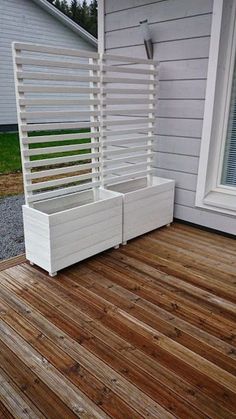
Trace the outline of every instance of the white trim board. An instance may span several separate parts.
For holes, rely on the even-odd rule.
[[[220,56],[220,46],[222,33],[223,15],[225,0],[214,0],[212,22],[209,58],[206,93],[202,135],[198,173],[196,196],[196,206],[202,208],[219,212],[231,215],[235,215],[234,203],[236,205],[236,197],[232,195],[228,206],[227,202],[229,201],[228,197],[227,190],[220,190],[214,180],[217,163],[215,154],[218,153],[219,141],[219,130],[214,133],[214,126],[215,112],[224,111],[220,108],[225,99],[217,97],[218,76]],[[212,152],[212,141],[213,137],[215,138],[214,146],[214,155]],[[221,204],[220,201],[224,201],[225,205]],[[217,199],[216,194],[219,195]],[[218,139],[216,138],[218,134]]]
[[[104,22],[105,16],[105,0],[99,0],[98,3],[98,51],[100,54],[104,53],[105,47],[105,20]]]

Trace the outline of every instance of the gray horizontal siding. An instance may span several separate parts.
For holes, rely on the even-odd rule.
[[[210,37],[213,0],[168,0],[162,1],[140,0],[120,0],[116,2],[112,0],[105,0],[105,48],[107,52],[135,57],[146,58],[145,50],[139,25],[139,21],[148,18],[154,44],[154,56],[160,63],[158,102],[156,127],[157,139],[154,146],[155,155],[154,159],[155,173],[160,176],[175,179],[176,183],[175,204],[175,217],[206,226],[232,233],[232,217],[212,211],[201,210],[195,207],[195,198],[202,131]]]
[[[38,6],[31,0],[0,0],[0,26],[1,30],[0,45],[0,54],[1,58],[0,65],[0,87],[1,91],[0,100],[0,125],[9,124],[15,124],[17,121],[15,99],[11,44],[13,41],[28,42],[65,47],[92,50],[94,50],[94,47],[76,34],[62,23]]]

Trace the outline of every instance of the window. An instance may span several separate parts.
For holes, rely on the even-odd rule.
[[[214,0],[212,27],[207,82],[206,98],[201,148],[199,166],[196,200],[196,205],[205,208],[230,214],[236,214],[236,63],[236,2],[233,0]]]
[[[231,94],[229,110],[227,130],[224,146],[223,163],[221,169],[221,184],[227,186],[236,188],[236,67],[234,62],[233,82],[231,87]]]

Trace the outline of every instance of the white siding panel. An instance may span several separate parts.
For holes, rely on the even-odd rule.
[[[154,167],[159,168],[166,169],[170,169],[172,170],[186,173],[197,174],[198,168],[198,158],[196,157],[176,154],[166,153],[162,153],[160,152],[155,154],[154,161]]]
[[[154,44],[154,49],[155,59],[157,59],[161,62],[165,61],[170,61],[191,59],[204,58],[208,58],[209,52],[209,45],[210,37],[206,35],[205,37],[193,38],[174,41],[164,42]],[[146,54],[145,50],[144,45],[130,46],[128,41],[130,36],[127,36],[127,46],[112,49],[106,47],[106,43],[105,41],[106,52],[119,55],[126,55],[132,57],[146,58]]]
[[[185,138],[179,137],[159,136],[155,142],[154,146],[154,150],[158,152],[170,153],[175,154],[179,154],[191,156],[199,156],[200,144],[200,140],[191,138],[183,137]]]
[[[163,118],[157,118],[157,123],[156,132],[158,135],[177,136],[197,138],[201,138],[202,126],[202,120],[195,119]]]
[[[203,16],[197,16],[165,22],[156,23],[150,24],[150,27],[153,43],[157,43],[181,39],[203,36],[210,36],[211,13]],[[127,37],[129,37],[129,45],[142,45],[143,41],[143,35],[137,20],[138,26],[124,29],[120,29],[115,31],[107,32],[106,37],[106,42],[107,48],[113,48],[122,47],[127,45]]]
[[[138,22],[144,18],[144,16],[152,22],[155,21],[162,21],[181,18],[200,14],[208,13],[212,11],[212,0],[178,0],[180,1],[172,0],[167,1],[139,0],[130,1],[122,0],[117,1],[113,0],[107,0],[106,9],[107,16],[106,19],[106,30],[113,30],[119,28],[122,24],[126,27],[134,25],[134,22]],[[123,13],[124,9],[132,8],[132,13]]]
[[[157,106],[157,117],[164,117],[187,118],[203,118],[204,108],[204,100],[194,100],[190,98],[189,100],[181,99],[167,99],[169,100],[163,99],[158,101]]]
[[[176,187],[175,190],[175,204],[179,205],[184,205],[188,207],[193,207],[195,203],[195,193],[192,191],[187,190]]]
[[[225,216],[220,214],[213,211],[201,210],[203,209],[176,204],[175,207],[174,215],[176,218],[184,220],[193,223],[207,227],[219,230],[231,234],[236,235],[236,230],[235,217],[229,216],[230,215]]]
[[[0,124],[17,124],[15,98],[11,45],[12,41],[32,42],[63,47],[75,48],[80,49],[94,50],[93,46],[75,33],[43,9],[30,0],[0,0],[0,26],[1,30],[0,45],[0,54],[1,58],[0,65],[0,86],[1,90],[0,101]]]
[[[180,172],[173,170],[166,169],[162,169],[158,168],[159,169],[154,169],[155,176],[159,176],[165,178],[174,179],[175,181],[176,187],[188,190],[195,192],[196,188],[197,180],[197,175],[188,173]]]
[[[178,61],[174,61],[166,63],[161,63],[160,68],[159,76],[160,80],[172,80],[191,79],[189,80],[196,79],[206,79],[207,75],[208,59],[202,59],[184,60]]]
[[[160,82],[159,87],[159,92],[158,97],[161,99],[205,99],[206,81],[204,80],[173,80],[171,81],[164,81]]]
[[[149,5],[153,3],[154,3],[154,1],[154,0],[129,0],[131,1],[122,0],[116,1],[118,0],[105,0],[106,13],[109,13],[116,12],[120,10],[122,11],[130,8],[139,7],[145,5]],[[162,0],[155,0],[155,3],[156,2],[160,1],[164,1]]]

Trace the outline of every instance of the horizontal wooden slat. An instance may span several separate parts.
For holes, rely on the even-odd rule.
[[[156,90],[153,90],[151,91],[147,89],[140,89],[134,88],[130,89],[114,88],[105,87],[104,89],[103,87],[103,93],[106,94],[122,94],[129,95],[127,94],[133,95],[131,94],[138,95],[144,94],[146,95],[150,95],[150,93],[155,96],[157,94]]]
[[[127,56],[110,54],[106,54],[104,58],[104,61],[110,61],[108,60],[115,61],[121,61],[139,64],[156,65],[158,65],[158,61],[149,59],[137,58],[135,58]]]
[[[128,180],[136,179],[145,177],[147,174],[152,172],[151,170],[139,171],[135,171],[135,169],[134,167],[134,171],[131,173],[124,175],[114,176],[110,175],[110,177],[104,179],[104,184],[107,185],[112,185]]]
[[[135,143],[137,144],[143,141],[151,141],[155,139],[157,137],[153,136],[146,136],[144,137],[132,137],[128,138],[110,139],[106,140],[108,139],[103,140],[103,142],[104,146],[109,145],[118,145],[131,143]]]
[[[153,105],[157,102],[156,101],[155,99],[137,98],[111,98],[107,97],[105,101],[106,104],[113,105],[121,105],[125,104],[129,105],[132,104],[139,105],[137,104],[144,105]]]
[[[53,191],[40,193],[28,197],[28,202],[30,203],[40,201],[51,198],[68,194],[80,191],[87,190],[87,189],[100,186],[100,182],[86,182],[85,184],[70,187],[62,188]]]
[[[70,105],[76,105],[81,106],[86,105],[84,106],[95,105],[99,105],[101,102],[97,99],[79,99],[75,98],[75,99],[70,98],[72,99],[64,98],[66,99],[55,98],[51,99],[45,98],[40,99],[38,98],[31,99],[29,98],[25,98],[23,99],[19,99],[19,102],[20,106],[49,106],[53,105],[60,106],[64,106],[65,108]]]
[[[120,137],[124,135],[131,134],[140,134],[145,135],[143,134],[148,133],[148,127],[137,127],[139,128],[135,128],[125,129],[126,130],[121,129],[117,130],[118,129],[113,130],[105,131],[102,132],[103,137],[107,137],[108,138],[111,136],[118,136]]]
[[[116,173],[123,172],[121,173],[131,172],[135,170],[147,168],[147,162],[143,162],[145,163],[134,163],[136,164],[127,163],[126,165],[116,166],[112,168],[109,168],[109,169],[105,167],[103,172],[105,176],[112,173]]]
[[[140,118],[134,117],[134,119],[125,119],[109,120],[101,121],[103,126],[112,126],[117,125],[121,126],[126,125],[141,125],[145,123],[151,123],[155,122],[155,118]],[[137,130],[139,129],[137,128],[136,128]]]
[[[67,177],[65,178],[57,179],[49,181],[39,182],[32,184],[28,186],[26,184],[26,189],[28,192],[40,190],[52,187],[57,187],[63,185],[70,184],[74,182],[77,182],[95,178],[98,178],[100,175],[97,173],[87,173],[89,174],[84,174]]]
[[[133,109],[123,109],[125,110],[117,109],[111,109],[113,110],[106,109],[102,112],[104,116],[109,115],[118,115],[123,116],[134,115],[138,115],[141,113],[143,117],[144,115],[142,114],[147,114],[151,112],[152,112],[152,109],[148,109],[148,106],[147,108],[137,109],[139,108]],[[154,109],[153,111],[154,112]]]
[[[94,158],[97,158],[101,156],[101,153],[88,153],[81,155],[79,154],[75,156],[70,156],[53,158],[47,159],[37,160],[25,163],[25,167],[28,168],[42,167],[45,166],[58,164],[65,163],[69,163],[78,161],[87,160]]]
[[[117,155],[130,154],[144,150],[152,149],[151,148],[151,146],[147,145],[143,145],[139,146],[134,146],[125,148],[121,148],[113,150],[105,150],[104,153],[105,156],[108,157]]]
[[[88,143],[78,144],[64,146],[46,147],[30,149],[23,151],[24,156],[35,156],[39,155],[48,154],[58,153],[83,150],[94,148],[99,148],[100,144],[99,142],[95,142],[91,143],[92,142]]]
[[[41,59],[31,58],[21,57],[17,56],[15,61],[17,65],[23,65],[38,66],[46,68],[52,67],[61,68],[77,69],[84,70],[92,70],[96,71],[99,70],[99,65],[87,64],[69,61],[62,61],[64,60],[59,61],[46,59]]]
[[[26,180],[31,180],[40,178],[56,176],[58,175],[80,171],[88,170],[98,168],[100,167],[100,163],[83,163],[85,164],[75,165],[71,165],[67,167],[61,167],[63,168],[45,170],[37,171],[29,174],[25,174]]]
[[[32,144],[53,142],[57,142],[69,140],[76,140],[94,138],[99,138],[100,134],[101,133],[95,132],[90,132],[88,133],[68,134],[48,135],[38,136],[24,137],[22,139],[23,144]]]
[[[114,157],[111,159],[106,159],[104,163],[104,167],[109,167],[109,165],[114,167],[114,168],[116,167],[115,164],[120,163],[127,163],[131,161],[138,162],[143,159],[145,161],[147,161],[147,157],[147,153],[138,154],[135,154],[137,155],[118,157]],[[153,158],[153,157],[155,153],[150,153],[148,156],[149,158]]]
[[[156,75],[158,74],[157,70],[149,69],[131,68],[119,66],[104,65],[103,67],[103,71],[114,73],[112,72],[121,73],[139,74]]]
[[[84,116],[100,116],[100,111],[81,110],[79,109],[75,111],[73,110],[52,111],[40,111],[20,112],[20,115],[22,119],[26,119],[28,121],[36,119],[41,119],[45,118],[46,119],[51,118],[53,119],[58,118],[65,119],[75,117],[81,118]]]
[[[82,82],[94,82],[96,83],[100,81],[99,77],[97,76],[92,76],[86,75],[86,76],[64,73],[65,74],[51,73],[47,72],[47,73],[42,72],[30,71],[17,71],[17,78],[20,80],[24,79],[25,80],[41,80],[62,81],[68,81],[73,82],[71,81]]]
[[[22,50],[23,51],[28,51],[33,52],[59,55],[64,56],[80,57],[91,58],[98,58],[100,54],[90,51],[80,50],[74,49],[64,48],[53,46],[46,46],[37,44],[23,43],[15,42],[14,45],[15,50],[18,51]]]
[[[25,132],[41,131],[56,130],[78,129],[89,128],[99,128],[100,126],[99,122],[66,122],[60,123],[62,122],[59,122],[55,123],[48,123],[28,124],[22,124],[22,131]]]
[[[118,77],[114,77],[104,76],[101,80],[105,83],[118,83],[123,84],[121,83],[130,84],[136,84],[149,85],[153,85],[157,86],[158,82],[158,81],[154,79],[154,80],[147,79],[133,78]]]
[[[52,85],[54,86],[36,85],[19,85],[18,89],[19,93],[34,93],[32,92],[39,93],[82,93],[80,94],[87,93],[91,93],[95,94],[100,92],[100,89],[93,87],[85,87],[69,86],[65,86],[57,85],[59,86]]]

